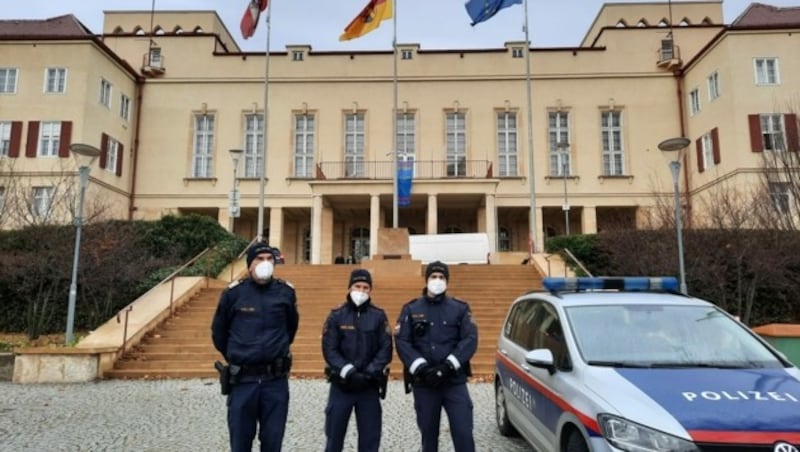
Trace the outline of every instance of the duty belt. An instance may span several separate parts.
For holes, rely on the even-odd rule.
[[[242,365],[240,375],[243,376],[267,376],[271,377],[285,374],[289,371],[285,367],[285,360],[281,358],[267,364],[251,365]]]

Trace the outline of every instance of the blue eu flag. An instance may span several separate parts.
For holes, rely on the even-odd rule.
[[[468,0],[465,6],[468,14],[472,20],[472,26],[489,19],[498,13],[499,10],[517,4],[521,4],[523,0]]]

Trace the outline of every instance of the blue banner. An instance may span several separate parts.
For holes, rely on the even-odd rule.
[[[398,160],[397,164],[398,206],[409,206],[411,203],[411,191],[413,175],[413,161],[402,161]]]

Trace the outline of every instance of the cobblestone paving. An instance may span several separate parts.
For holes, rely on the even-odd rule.
[[[219,394],[216,380],[195,379],[190,380],[134,381],[104,381],[82,384],[62,384],[23,385],[1,382],[0,387],[0,452],[99,451],[223,451],[228,449],[225,398]],[[322,451],[324,447],[324,409],[327,399],[328,384],[320,380],[291,380],[290,385],[290,409],[283,451]],[[412,396],[403,394],[402,382],[391,381],[384,405],[382,452],[405,452],[419,450],[419,437],[415,422]],[[502,437],[497,431],[494,419],[494,400],[493,385],[485,383],[469,384],[469,390],[474,403],[476,447],[478,451],[532,451],[522,440]],[[453,451],[446,416],[443,412],[440,442],[440,452]],[[357,451],[353,415],[345,445],[345,451]],[[258,450],[256,438],[253,450]]]

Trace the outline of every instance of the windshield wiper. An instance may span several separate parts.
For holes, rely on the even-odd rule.
[[[706,368],[729,369],[743,369],[756,367],[747,363],[725,363],[703,362],[655,362],[646,367],[657,368],[678,368],[682,369],[689,368]]]
[[[627,368],[647,368],[650,366],[637,363],[620,361],[609,361],[595,360],[591,360],[587,362],[588,365],[608,367]]]

